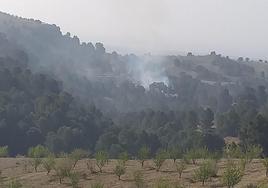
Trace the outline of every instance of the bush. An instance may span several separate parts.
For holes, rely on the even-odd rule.
[[[0,147],[0,157],[8,157],[9,155],[8,146],[4,146]]]
[[[69,177],[71,173],[71,171],[73,168],[73,161],[68,158],[63,158],[65,159],[60,159],[56,161],[54,168],[56,173],[56,175],[59,179],[61,185],[62,182],[62,179],[65,177]]]
[[[182,160],[176,163],[176,169],[179,174],[179,178],[181,178],[183,172],[186,168],[186,164],[187,165],[185,161],[183,160]]]
[[[49,150],[45,147],[41,145],[37,145],[37,146],[29,148],[28,153],[28,157],[33,158],[42,158],[46,157],[50,154]]]
[[[96,156],[96,164],[98,167],[100,172],[102,172],[102,169],[108,161],[108,156],[107,152],[103,151],[99,151],[98,153],[97,151],[95,158]]]
[[[143,146],[138,152],[138,158],[143,168],[145,160],[149,158],[150,152],[149,148],[145,146]]]
[[[161,150],[157,152],[154,160],[153,161],[156,167],[156,171],[159,171],[161,167],[165,161],[167,157],[167,152],[163,150]]]
[[[258,145],[248,145],[247,147],[246,145],[245,153],[246,154],[244,154],[247,161],[247,163],[251,163],[253,159],[256,159],[260,157],[263,151],[263,149]]]
[[[91,188],[104,188],[104,185],[101,183],[95,183],[91,185]]]
[[[168,154],[169,152],[169,157],[174,160],[172,161],[175,163],[177,159],[181,157],[182,155],[182,153],[180,149],[175,147],[174,147],[170,149],[169,148]]]
[[[222,157],[222,153],[220,152],[210,152],[209,155],[208,159],[209,158],[213,160],[217,163]]]
[[[124,173],[125,175],[125,166],[121,164],[117,164],[114,170],[114,172],[118,177],[119,180],[121,180],[121,177]]]
[[[40,159],[49,155],[49,150],[45,147],[41,145],[37,145],[37,146],[29,148],[28,153],[28,157],[30,157],[34,159],[31,162],[31,163],[34,168],[35,172],[37,172],[37,170],[38,166],[42,163],[42,159]]]
[[[144,178],[142,172],[140,171],[136,171],[133,173],[135,185],[137,188],[144,188],[145,186]]]
[[[217,173],[217,169],[215,165],[216,163],[214,161],[210,160],[206,161],[204,161],[198,169],[194,171],[194,177],[197,181],[201,181],[202,183],[203,186],[207,180],[212,177],[216,175]]]
[[[34,167],[35,172],[37,172],[37,168],[42,164],[42,159],[40,158],[33,158],[31,162],[30,160],[30,164]]]
[[[55,165],[55,157],[52,155],[51,155],[46,158],[42,160],[42,164],[44,168],[44,170],[45,168],[47,172],[47,176],[54,167]]]
[[[196,164],[196,160],[199,159],[203,158],[204,159],[208,158],[209,156],[209,152],[207,148],[193,148],[189,150],[188,150],[186,154],[185,153],[185,158],[188,159],[190,159],[194,165]]]
[[[241,180],[243,176],[243,170],[235,165],[234,162],[229,161],[223,174],[223,178],[222,180],[224,185],[228,187],[228,188],[232,188],[241,181]]]
[[[86,151],[82,149],[76,149],[74,150],[70,153],[69,158],[73,160],[74,162],[73,168],[75,168],[76,165],[78,161],[89,156],[89,152]]]
[[[126,152],[122,152],[124,153],[119,154],[119,159],[123,164],[124,166],[125,164],[129,159],[128,153]]]
[[[233,143],[228,145],[224,148],[224,153],[225,157],[230,159],[230,158],[234,159],[235,158],[242,158],[244,154],[243,153],[241,148],[237,144]]]

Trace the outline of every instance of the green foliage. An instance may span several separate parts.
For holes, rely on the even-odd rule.
[[[192,164],[196,165],[194,164],[196,164],[196,160],[199,159],[207,159],[205,158],[209,157],[209,152],[207,148],[193,148],[189,150],[188,150],[185,155],[184,157],[187,159],[192,161]]]
[[[73,161],[71,159],[67,158],[63,158],[56,160],[56,162],[54,167],[55,173],[56,171],[56,176],[57,176],[60,182],[61,183],[62,183],[62,179],[65,177],[69,177],[73,168]]]
[[[49,150],[43,146],[41,145],[37,145],[37,146],[29,148],[28,153],[28,157],[31,157],[32,158],[31,163],[34,168],[35,172],[37,172],[37,168],[42,164],[42,159],[40,159],[49,155]]]
[[[220,152],[211,152],[210,151],[209,156],[208,158],[214,160],[216,162],[218,162],[222,157],[222,153]]]
[[[238,145],[234,143],[227,145],[226,146],[224,149],[224,153],[225,157],[233,159],[236,158],[242,158],[244,155],[242,150],[239,145]]]
[[[46,168],[47,174],[48,175],[52,169],[54,169],[55,163],[55,159],[54,155],[49,155],[48,157],[43,159],[42,162],[42,164],[44,168],[45,170]]]
[[[99,183],[93,183],[91,186],[91,188],[104,188],[104,184],[97,182]]]
[[[228,188],[232,188],[241,181],[241,180],[243,176],[243,171],[240,167],[236,166],[234,162],[230,161],[228,161],[228,165],[227,163],[226,168],[223,174],[222,180],[224,185],[228,187]]]
[[[8,146],[4,146],[0,147],[0,157],[8,157],[9,155]]]
[[[140,171],[135,171],[133,174],[135,185],[137,188],[145,188],[146,187],[143,175],[144,174]]]
[[[179,174],[179,178],[181,178],[183,171],[186,170],[187,166],[186,162],[184,160],[180,160],[180,161],[176,163],[176,169]]]
[[[205,161],[201,164],[199,168],[194,171],[194,179],[198,180],[196,181],[201,181],[203,186],[207,180],[212,177],[217,173],[217,167],[215,166],[215,162],[214,162],[210,160],[206,160],[208,161]]]
[[[37,145],[37,146],[29,148],[28,153],[28,157],[35,158],[42,158],[48,156],[50,154],[49,150],[45,147],[41,145]]]
[[[169,156],[172,160],[173,158],[174,164],[178,158],[182,157],[182,152],[179,147],[172,147],[172,148],[168,150]]]
[[[73,188],[78,188],[78,187],[80,176],[77,172],[71,172],[68,176],[70,180],[71,184]]]
[[[89,152],[86,151],[82,149],[77,149],[73,150],[69,155],[69,158],[73,160],[74,161],[74,165],[73,167],[74,169],[76,165],[77,163],[77,162],[83,158],[85,158],[89,156]]]
[[[121,176],[125,174],[126,169],[124,165],[120,164],[117,164],[114,170],[114,172],[118,177],[119,180],[121,180]]]
[[[98,167],[100,172],[102,172],[102,169],[108,161],[108,156],[107,152],[103,151],[98,151],[95,156],[96,160],[96,164]]]
[[[150,152],[149,148],[145,146],[143,146],[138,152],[138,158],[143,168],[145,160],[149,158]]]
[[[159,150],[156,154],[156,155],[153,161],[156,167],[156,171],[159,171],[161,167],[167,158],[168,156],[167,152],[164,150]]]
[[[263,151],[262,147],[258,145],[247,145],[245,151],[245,158],[247,159],[248,163],[251,163],[252,160],[255,159],[259,158],[261,155]]]
[[[35,158],[31,159],[30,163],[34,168],[34,169],[36,173],[38,168],[42,163],[42,159],[40,158]]]
[[[119,159],[123,164],[124,166],[125,164],[129,159],[129,156],[127,152],[124,152],[119,154]]]

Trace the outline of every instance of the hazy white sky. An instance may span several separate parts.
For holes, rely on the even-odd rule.
[[[268,58],[268,0],[0,0],[0,11],[6,12],[24,17],[39,19],[45,22],[58,24],[64,33],[68,31],[77,36],[83,41],[102,41],[109,50],[120,50],[120,52],[153,53],[162,53],[175,54],[190,51],[201,54],[214,50],[225,55],[236,56],[247,56],[255,58]]]

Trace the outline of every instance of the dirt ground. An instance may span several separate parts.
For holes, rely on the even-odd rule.
[[[135,188],[133,177],[133,173],[138,170],[141,170],[144,176],[145,181],[149,187],[154,187],[155,182],[160,179],[164,179],[171,182],[175,182],[190,188],[204,187],[224,187],[221,183],[221,177],[226,161],[222,160],[218,162],[219,171],[218,173],[218,177],[210,179],[203,187],[200,182],[194,182],[193,177],[194,169],[198,168],[198,165],[187,165],[187,168],[182,175],[182,178],[179,178],[176,168],[172,160],[166,160],[158,173],[154,168],[154,163],[150,160],[145,162],[143,169],[138,161],[130,160],[126,162],[126,174],[122,176],[122,180],[120,182],[117,176],[112,172],[116,164],[116,160],[111,160],[103,169],[102,173],[92,173],[87,169],[86,160],[80,160],[75,169],[81,176],[79,184],[79,187],[84,188],[90,188],[94,182],[100,182],[104,184],[106,188]],[[30,159],[22,158],[2,158],[0,161],[0,167],[2,183],[5,184],[13,178],[17,179],[22,183],[24,188],[64,188],[71,187],[69,180],[66,177],[61,185],[55,174],[53,170],[50,175],[47,175],[46,171],[39,166],[38,172],[34,172],[33,168],[29,164]],[[251,183],[256,184],[268,184],[268,179],[265,175],[265,169],[259,159],[254,161],[246,167],[245,175],[240,183],[235,187],[242,188]]]

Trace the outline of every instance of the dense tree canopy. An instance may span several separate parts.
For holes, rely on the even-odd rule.
[[[211,55],[203,56],[196,56],[191,53],[186,56],[166,56],[162,57],[149,55],[140,56],[132,55],[121,55],[115,52],[108,53],[102,43],[81,43],[78,37],[71,37],[70,33],[63,35],[59,27],[32,20],[23,19],[0,13],[0,146],[8,145],[12,156],[19,153],[25,154],[28,148],[39,144],[46,145],[51,151],[58,153],[63,151],[69,152],[76,148],[94,151],[107,151],[110,155],[115,157],[124,151],[136,156],[141,147],[148,147],[152,153],[156,153],[160,148],[168,150],[177,147],[185,151],[197,147],[205,147],[211,150],[220,151],[224,144],[223,138],[229,136],[240,137],[242,144],[260,144],[267,155],[268,138],[264,135],[268,133],[268,118],[267,91],[268,83],[265,76],[268,71],[268,67],[264,62],[244,61],[240,57],[239,61],[217,55],[215,51]]]

